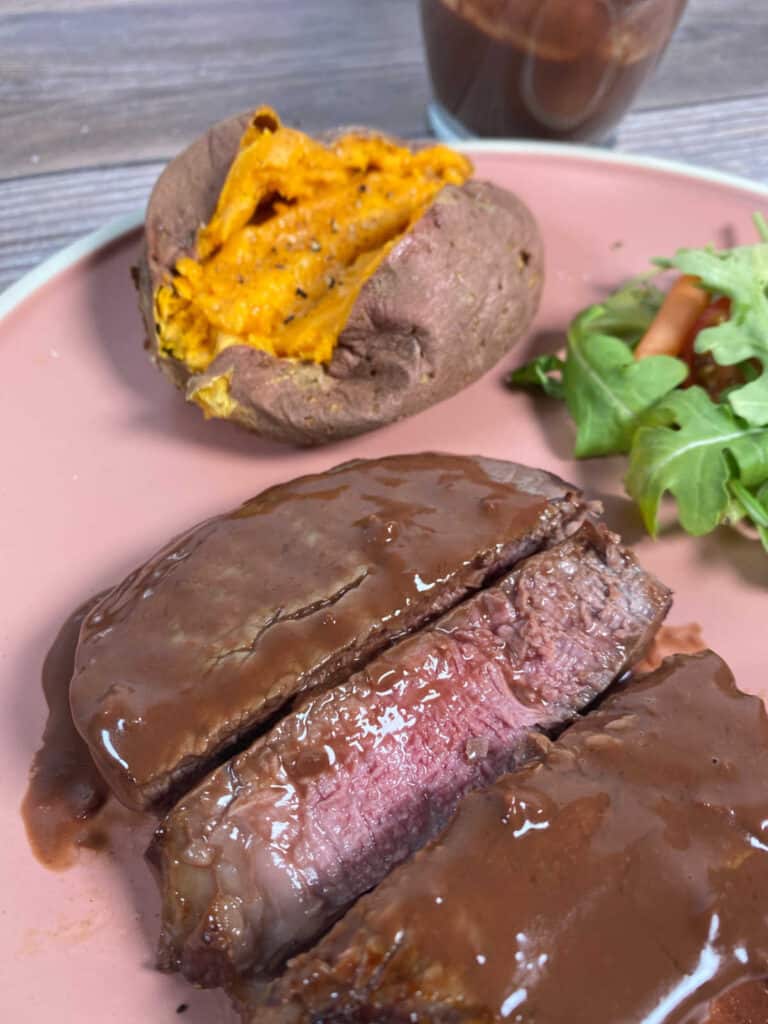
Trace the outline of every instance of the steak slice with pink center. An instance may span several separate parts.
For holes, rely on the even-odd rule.
[[[642,653],[668,608],[670,593],[603,529],[588,523],[572,538],[525,561],[493,586],[476,594],[420,632],[390,648],[342,684],[308,698],[243,753],[219,768],[177,805],[159,829],[149,856],[158,866],[164,898],[160,964],[204,985],[223,984],[245,971],[268,975],[327,928],[356,899],[444,827],[462,796],[533,756],[542,735],[568,722]]]

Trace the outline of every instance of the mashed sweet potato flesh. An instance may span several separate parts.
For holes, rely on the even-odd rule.
[[[198,231],[194,258],[180,258],[171,279],[156,290],[155,313],[161,354],[179,359],[193,372],[203,372],[221,351],[232,345],[247,345],[287,359],[327,364],[363,284],[446,184],[462,184],[472,172],[468,159],[442,145],[413,152],[385,138],[350,132],[327,146],[298,131],[283,127],[274,113],[265,108],[257,112],[245,132],[209,223]]]

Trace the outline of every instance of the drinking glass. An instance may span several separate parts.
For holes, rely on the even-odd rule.
[[[599,143],[605,143],[659,61],[683,12],[686,0],[421,0],[423,34],[434,96],[430,117],[437,134],[443,137],[519,137]]]

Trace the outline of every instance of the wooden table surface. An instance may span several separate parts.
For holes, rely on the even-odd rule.
[[[118,215],[141,208],[163,163],[213,120],[263,102],[274,104],[286,121],[314,130],[340,123],[369,123],[410,138],[427,133],[425,111],[429,90],[421,43],[417,0],[110,0],[1,0],[0,5],[0,289],[55,250]],[[768,181],[768,74],[765,59],[768,19],[765,0],[692,0],[662,65],[620,127],[617,147],[626,152],[660,155]]]

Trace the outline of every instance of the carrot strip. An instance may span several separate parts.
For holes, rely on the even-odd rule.
[[[671,287],[654,319],[634,351],[635,359],[641,359],[651,355],[663,354],[677,356],[682,350],[688,337],[710,302],[711,294],[701,287],[697,277],[690,275],[682,275]]]
[[[709,354],[700,355],[695,352],[694,348],[697,337],[702,330],[718,325],[728,319],[730,313],[731,303],[729,297],[721,296],[709,305],[697,320],[687,337],[679,356],[689,367],[689,376],[683,383],[682,387],[688,387],[698,384],[707,387],[707,383],[699,379],[703,373],[710,374],[710,368],[717,365]]]

